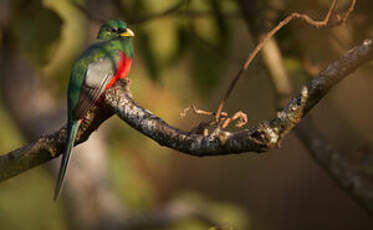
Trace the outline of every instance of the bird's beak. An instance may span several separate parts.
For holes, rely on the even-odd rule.
[[[126,32],[119,34],[123,37],[130,37],[135,36],[134,32],[130,29],[128,28],[127,27]]]

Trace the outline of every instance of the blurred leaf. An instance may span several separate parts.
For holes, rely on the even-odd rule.
[[[195,83],[199,91],[203,95],[205,95],[217,86],[222,78],[225,74],[227,59],[226,60],[229,41],[223,41],[216,43],[206,40],[201,37],[193,39],[192,56],[192,76]]]
[[[148,72],[151,79],[155,81],[159,81],[160,71],[160,67],[157,55],[154,50],[151,43],[152,42],[152,38],[149,33],[149,32],[144,29],[144,28],[140,28],[136,30],[136,41],[138,42],[141,52],[140,54],[143,56],[145,63],[145,67]],[[144,2],[143,0],[137,0],[133,5],[133,12],[142,12],[142,14],[144,14],[148,13],[147,6]]]
[[[233,226],[224,226],[220,227],[212,227],[207,230],[234,230]]]
[[[208,226],[204,223],[201,221],[194,219],[189,219],[191,220],[187,220],[179,222],[178,222],[166,229],[171,230],[204,230],[208,229],[209,226]]]
[[[225,74],[228,52],[230,50],[232,38],[228,22],[224,19],[221,1],[214,0],[208,0],[208,7],[214,12],[214,16],[211,18],[199,19],[194,21],[193,30],[195,34],[191,34],[188,38],[193,40],[191,51],[192,51],[192,59],[191,64],[193,81],[195,82],[198,91],[201,95],[205,95],[212,91],[219,83],[222,78]]]
[[[159,81],[160,71],[160,64],[156,52],[155,53],[151,44],[152,40],[149,34],[144,32],[145,31],[138,30],[137,33],[137,40],[141,49],[141,53],[143,56],[145,63],[145,67],[149,73],[150,78],[155,81]]]
[[[213,9],[215,22],[216,24],[217,32],[216,36],[218,41],[219,46],[224,49],[229,42],[231,37],[230,34],[229,25],[228,27],[228,22],[224,17],[222,7],[222,1],[214,0],[210,0],[211,8]]]
[[[216,227],[217,230],[230,230],[249,229],[250,223],[250,219],[248,215],[240,208],[232,204],[219,202],[220,203],[216,203],[210,204],[211,208],[210,207],[211,214],[213,214],[217,220],[218,220],[224,224],[221,226]]]
[[[0,125],[2,128],[2,132],[0,132],[0,155],[3,154],[7,153],[7,151],[11,150],[20,146],[23,142],[22,136],[21,136],[12,120],[12,119],[4,110],[4,106],[1,102],[0,105]]]
[[[110,174],[113,179],[113,183],[117,190],[125,200],[126,206],[139,210],[143,209],[145,210],[152,206],[157,197],[157,193],[148,181],[143,175],[143,174],[136,169],[135,158],[137,156],[133,156],[130,149],[126,147],[126,151],[123,150],[123,138],[120,138],[120,136],[113,134],[110,139],[111,139],[110,152],[112,153],[108,155],[108,157],[110,164]],[[132,138],[136,137],[136,135],[129,133],[126,138]],[[136,140],[132,141],[136,143]]]
[[[217,202],[213,202],[198,194],[193,192],[191,193],[184,193],[178,196],[177,200],[182,203],[187,204],[207,214],[217,222],[220,226],[206,226],[205,222],[195,220],[187,221],[184,223],[179,223],[176,227],[171,229],[194,229],[223,230],[237,230],[250,229],[250,218],[244,210],[240,208],[235,205],[229,203]],[[180,227],[184,226],[183,228]]]
[[[17,0],[19,1],[13,1],[12,4],[14,23],[12,27],[14,30],[18,44],[22,51],[26,52],[26,53],[34,63],[40,66],[47,64],[50,57],[48,52],[54,42],[59,39],[63,22],[59,16],[53,11],[43,7],[41,0],[27,1]]]
[[[181,24],[177,29],[176,35],[177,37],[177,43],[175,51],[173,55],[171,55],[171,57],[169,61],[169,64],[173,65],[174,64],[183,57],[190,46],[191,44],[190,39],[191,41],[191,35],[184,24]]]
[[[221,58],[215,53],[210,50],[212,49],[206,46],[208,45],[203,45],[195,41],[192,48],[192,56],[191,65],[192,77],[195,84],[198,90],[201,95],[207,95],[213,88],[217,86],[221,79],[224,73],[225,61]]]
[[[143,0],[134,0],[136,1],[132,1],[131,8],[132,6],[132,12],[140,12],[144,13],[144,14],[148,12],[146,5]],[[135,17],[138,15],[130,15]]]
[[[52,194],[51,194],[54,183],[50,175],[46,172],[45,168],[38,167],[13,179],[6,181],[0,184],[0,228],[8,230],[35,230],[46,229],[61,230],[66,229],[66,221],[65,223],[62,210],[62,206],[56,204],[52,199]]]

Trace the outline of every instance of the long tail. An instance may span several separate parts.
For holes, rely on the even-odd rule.
[[[67,167],[71,156],[72,147],[74,146],[75,140],[76,135],[80,125],[80,120],[75,120],[74,122],[73,120],[71,126],[68,127],[68,136],[67,143],[65,147],[65,152],[64,150],[62,161],[61,159],[61,164],[58,177],[57,183],[55,188],[54,201],[57,201],[58,198],[63,185],[64,175],[65,177]]]

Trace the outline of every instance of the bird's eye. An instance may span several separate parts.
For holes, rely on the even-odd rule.
[[[112,32],[116,33],[118,31],[114,28],[112,28]]]

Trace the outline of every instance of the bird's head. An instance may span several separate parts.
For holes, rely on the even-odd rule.
[[[131,37],[135,35],[133,31],[128,28],[126,23],[120,20],[110,20],[106,22],[101,26],[101,27],[98,34],[97,39],[104,40],[109,40],[120,37]]]

